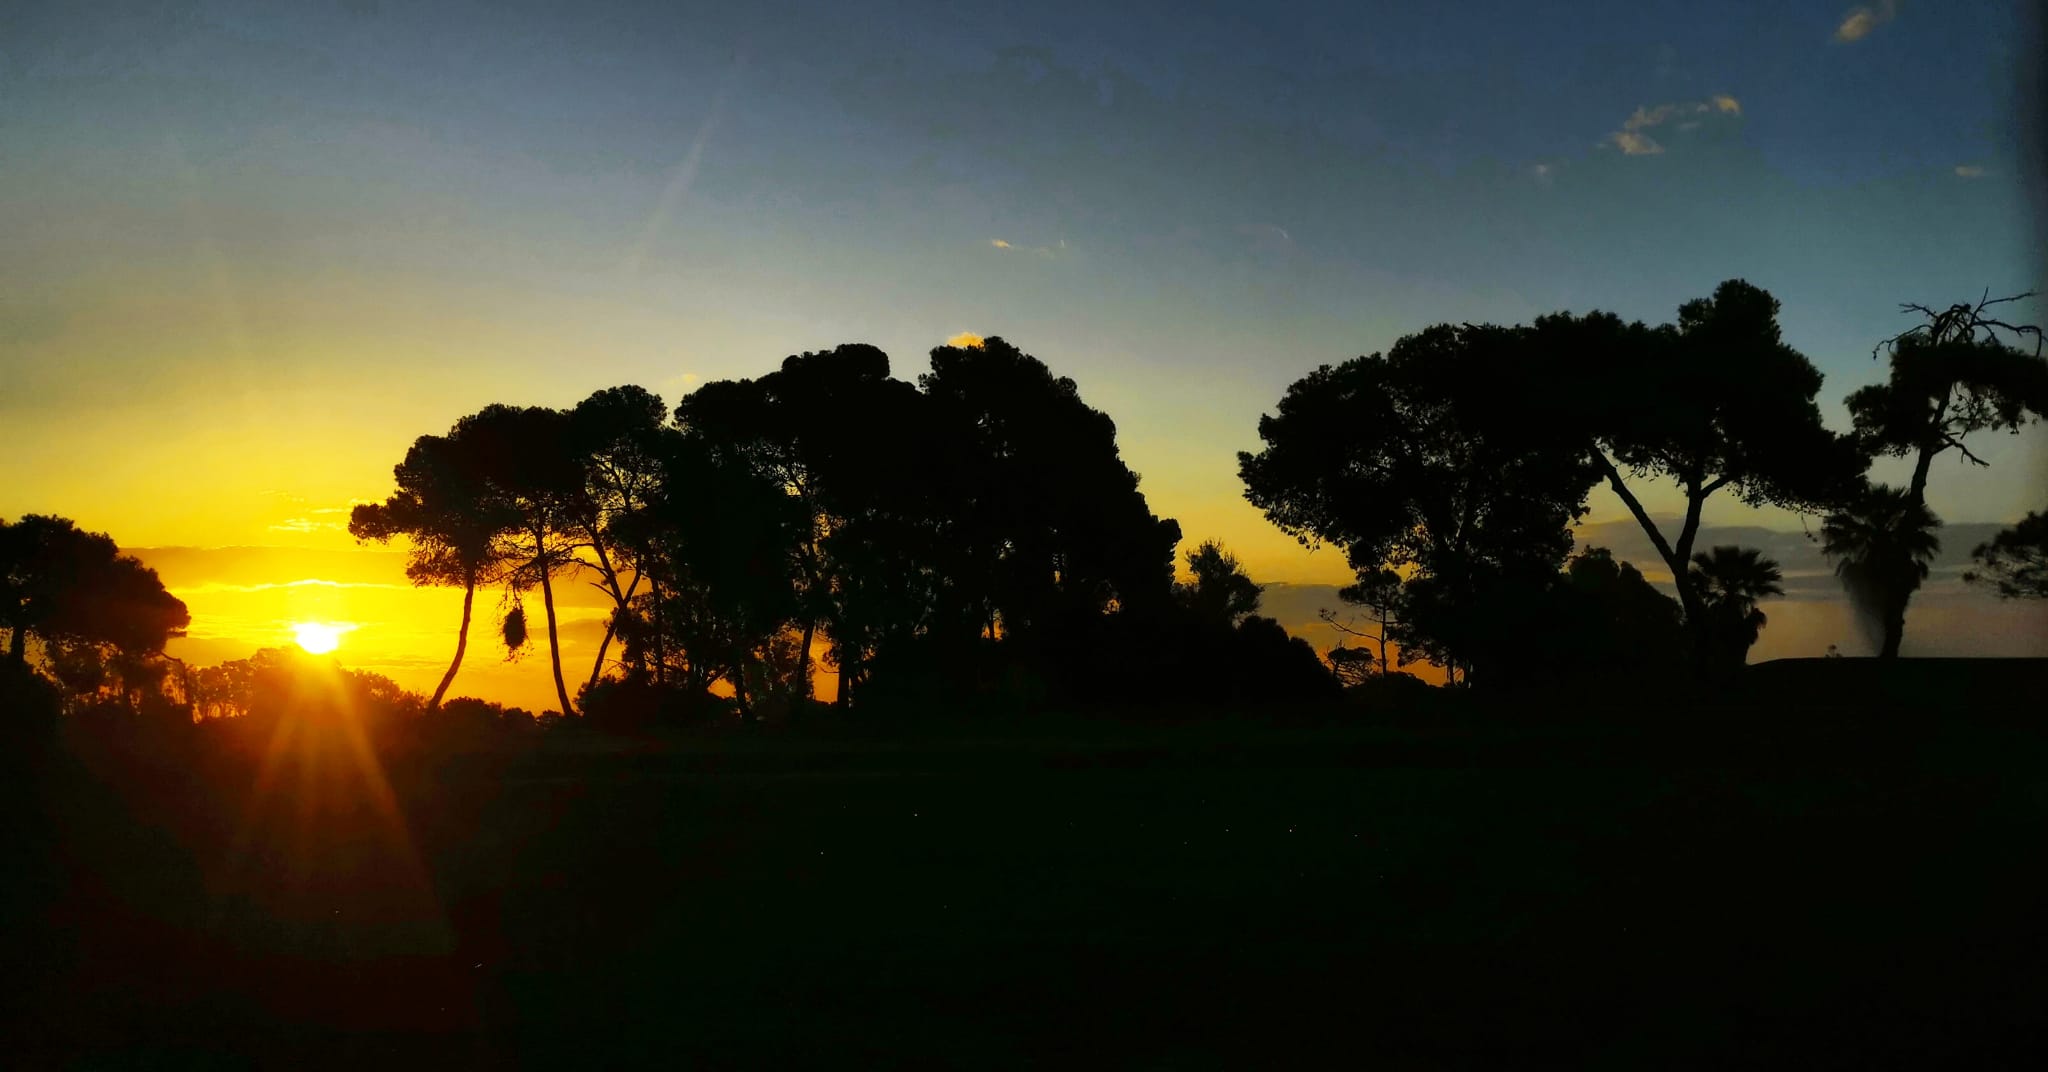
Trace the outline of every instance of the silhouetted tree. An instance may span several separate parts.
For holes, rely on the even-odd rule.
[[[155,571],[121,552],[108,535],[80,530],[67,518],[28,514],[12,524],[0,520],[0,624],[9,630],[8,661],[19,669],[28,667],[31,638],[38,643],[46,667],[74,694],[95,692],[111,681],[130,693],[161,684],[165,671],[160,657],[167,640],[181,635],[191,619],[184,604],[165,590]]]
[[[1694,555],[1690,570],[1691,585],[1702,601],[1710,651],[1724,669],[1740,668],[1767,621],[1767,616],[1757,605],[1761,599],[1783,595],[1781,567],[1774,561],[1764,557],[1758,549],[1716,545],[1711,551]]]
[[[631,520],[648,502],[663,478],[660,462],[669,434],[666,406],[658,396],[634,385],[597,390],[568,413],[569,433],[583,468],[583,494],[568,500],[576,506],[572,519],[581,543],[592,555],[588,564],[598,575],[597,587],[614,601],[585,689],[596,682],[603,672],[606,657],[623,617],[631,613],[632,599],[644,576],[637,563],[643,550]]]
[[[1340,621],[1335,611],[1325,608],[1319,611],[1319,617],[1334,629],[1351,636],[1377,645],[1377,656],[1374,661],[1381,673],[1389,672],[1388,645],[1393,630],[1400,627],[1399,613],[1402,585],[1401,575],[1390,570],[1382,570],[1369,574],[1361,574],[1361,580],[1339,589],[1338,598],[1345,603],[1363,608],[1374,628],[1370,631],[1358,629],[1351,621]],[[1347,656],[1356,667],[1357,659]]]
[[[1998,533],[1993,540],[1979,545],[1972,552],[1975,568],[1964,573],[1965,582],[1991,585],[2001,598],[2048,598],[2048,513],[2031,512],[2017,524]]]
[[[1276,414],[1261,417],[1262,452],[1238,456],[1247,498],[1280,528],[1310,547],[1325,541],[1341,547],[1363,582],[1387,569],[1409,570],[1403,589],[1403,649],[1444,665],[1451,679],[1471,672],[1513,639],[1497,626],[1491,600],[1544,587],[1571,546],[1566,523],[1582,512],[1593,475],[1583,435],[1527,403],[1543,386],[1523,329],[1469,325],[1435,327],[1400,340],[1387,352],[1320,369],[1289,387]]]
[[[1151,514],[1134,474],[1119,457],[1114,421],[1082,400],[1074,380],[1054,376],[1044,363],[996,336],[977,346],[945,346],[931,350],[931,372],[918,378],[937,416],[959,441],[948,478],[953,498],[949,527],[972,560],[987,569],[1000,632],[1020,639],[1055,622],[1088,620],[1112,609],[1149,612],[1170,602],[1178,524]]]
[[[1871,453],[1915,457],[1915,467],[1907,491],[1912,501],[1923,505],[1931,463],[1940,454],[1953,449],[1967,462],[1987,466],[1963,441],[1974,433],[1990,430],[2013,432],[2048,413],[2048,361],[2041,356],[2042,331],[2034,325],[2013,325],[1986,313],[1993,307],[2033,296],[2025,294],[1952,306],[1939,312],[1920,304],[1902,304],[1901,309],[1923,316],[1924,322],[1878,345],[1872,357],[1889,356],[1888,381],[1861,388],[1847,398],[1858,439]],[[2005,341],[2033,338],[2032,354]]]
[[[730,464],[746,469],[787,495],[803,520],[786,564],[797,603],[800,693],[808,697],[814,636],[822,627],[832,644],[827,660],[840,667],[840,702],[848,705],[869,661],[887,637],[913,635],[929,622],[939,551],[929,472],[948,445],[939,442],[924,399],[911,384],[890,378],[888,356],[875,347],[857,344],[788,357],[777,371],[755,380],[709,383],[681,401],[675,417],[683,435]]]
[[[1339,645],[1326,653],[1326,659],[1339,683],[1346,688],[1363,684],[1380,674],[1383,664],[1371,651],[1361,648]]]
[[[464,594],[455,655],[426,706],[437,708],[457,675],[465,654],[477,586],[497,582],[506,563],[504,541],[521,520],[518,512],[487,479],[489,460],[479,456],[458,429],[453,435],[419,437],[393,471],[397,489],[382,503],[359,503],[351,512],[348,531],[358,539],[384,542],[401,535],[410,542],[405,574],[417,586],[460,585]]]
[[[1965,439],[1982,431],[2001,430],[2011,433],[2048,413],[2048,361],[2041,356],[2042,332],[2037,326],[2008,324],[1990,312],[1994,307],[2026,298],[2032,294],[1989,300],[1988,293],[1975,304],[1957,304],[1938,312],[1927,306],[1907,303],[1900,308],[1923,317],[1923,322],[1873,348],[1873,357],[1889,357],[1888,381],[1859,389],[1847,399],[1858,441],[1871,455],[1914,456],[1914,468],[1904,498],[1923,508],[1932,461],[1952,449],[1966,462],[1980,466],[1989,464],[1970,450]],[[1906,604],[1918,580],[1900,590],[1885,592],[1878,600],[1899,599],[1895,626],[1891,610],[1884,611],[1886,649],[1896,653]],[[2031,354],[2014,344],[2030,337],[2034,340]],[[1900,572],[1896,583],[1903,583],[1909,572]]]
[[[1696,630],[1705,626],[1706,606],[1689,568],[1705,502],[1725,488],[1746,504],[1819,512],[1839,501],[1864,466],[1853,444],[1824,428],[1815,399],[1823,376],[1808,359],[1783,342],[1777,320],[1779,304],[1769,293],[1739,279],[1718,285],[1712,297],[1684,303],[1675,324],[1650,329],[1599,313],[1580,318],[1561,315],[1539,319],[1535,328],[1560,390],[1536,398],[1552,401],[1558,419],[1591,432],[1588,457],[1642,528],[1672,574],[1688,621]],[[1643,480],[1675,482],[1685,498],[1684,515],[1670,534],[1650,516],[1624,474]]]
[[[1852,503],[1827,516],[1820,535],[1823,553],[1836,564],[1836,573],[1844,585],[1860,618],[1878,627],[1880,658],[1896,659],[1901,644],[1905,611],[1911,594],[1929,574],[1929,564],[1939,549],[1938,519],[1909,489],[1875,485],[1867,487]]]
[[[1682,611],[1678,602],[1647,580],[1632,563],[1615,559],[1609,550],[1595,546],[1574,554],[1553,590],[1553,608],[1544,627],[1550,642],[1540,645],[1552,676],[1574,682],[1664,679],[1684,665],[1686,652]]]
[[[459,420],[451,437],[465,441],[484,465],[483,477],[492,490],[492,501],[504,503],[517,512],[519,522],[505,531],[498,541],[499,552],[508,563],[507,582],[514,591],[539,586],[543,596],[551,669],[564,715],[575,714],[561,669],[559,633],[552,583],[553,576],[575,567],[581,519],[589,516],[584,460],[570,415],[561,410],[493,405]]]
[[[752,715],[748,673],[777,637],[788,629],[801,608],[792,579],[792,562],[806,534],[802,503],[743,456],[686,436],[674,442],[663,459],[663,483],[649,494],[643,565],[659,582],[661,612],[653,618],[685,660],[691,690],[699,692],[721,678],[731,686],[742,716]]]
[[[1263,586],[1256,583],[1246,574],[1240,561],[1217,541],[1208,539],[1186,554],[1191,580],[1175,584],[1175,591],[1183,606],[1199,620],[1224,625],[1233,625],[1259,609]]]

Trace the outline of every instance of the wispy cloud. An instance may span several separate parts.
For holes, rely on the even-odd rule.
[[[1690,130],[1700,125],[1701,117],[1728,116],[1738,117],[1743,114],[1740,102],[1731,95],[1717,94],[1701,101],[1663,104],[1655,106],[1640,106],[1625,120],[1620,129],[1609,134],[1602,142],[1620,149],[1625,155],[1652,155],[1664,152],[1664,146],[1647,132],[1678,119],[1680,130]]]
[[[1985,167],[1977,165],[1958,165],[1953,169],[1956,176],[1968,179],[1982,178],[1986,173]]]
[[[983,336],[970,332],[962,332],[947,339],[946,345],[952,347],[979,348],[984,346],[985,340]]]
[[[1019,247],[1007,240],[999,238],[990,238],[989,245],[998,250],[1035,254],[1041,257],[1053,257],[1063,255],[1070,248],[1065,238],[1058,240],[1055,244],[1029,247]]]
[[[1899,7],[1897,0],[1879,0],[1875,4],[1853,8],[1844,18],[1835,31],[1834,40],[1846,43],[1858,41],[1867,36],[1877,28],[1895,18]]]
[[[700,376],[693,372],[686,371],[664,380],[660,384],[662,396],[679,398],[688,394],[700,383]]]
[[[342,523],[334,521],[323,521],[310,518],[299,517],[268,525],[270,531],[297,533],[309,533],[327,531],[340,531],[345,527]]]

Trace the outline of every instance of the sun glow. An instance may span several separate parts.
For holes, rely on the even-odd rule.
[[[301,622],[292,624],[294,639],[300,648],[311,654],[326,654],[335,651],[339,647],[341,635],[347,631],[347,627],[333,623],[317,622]]]

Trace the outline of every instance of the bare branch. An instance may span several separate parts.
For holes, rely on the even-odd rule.
[[[1981,467],[1988,467],[1988,463],[1974,454],[1956,436],[1944,434],[1944,438],[1948,446],[1953,447],[1959,451],[1964,459]]]

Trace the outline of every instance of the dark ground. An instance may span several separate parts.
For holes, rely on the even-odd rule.
[[[1950,711],[1858,716],[1748,703],[1663,719],[1657,732],[1552,719],[1461,716],[1441,724],[1274,729],[1224,722],[1167,730],[1103,726],[1055,745],[1011,729],[929,739],[559,738],[537,748],[385,760],[390,807],[346,747],[290,753],[265,778],[253,760],[71,745],[11,785],[16,874],[8,883],[8,1017],[0,1045],[16,1066],[617,1064],[1216,1067],[1485,1065],[2042,1067],[2048,1012],[2048,737],[2035,718],[1994,717],[1974,701]]]

